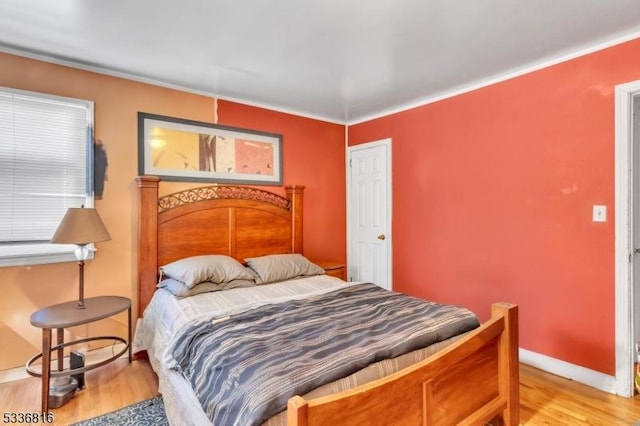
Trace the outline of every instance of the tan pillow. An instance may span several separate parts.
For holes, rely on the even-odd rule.
[[[263,283],[268,283],[287,280],[298,277],[305,276],[321,275],[325,273],[324,269],[310,261],[301,254],[277,254],[245,259],[248,266],[258,274]]]
[[[245,280],[239,279],[230,281],[226,283],[221,283],[203,282],[196,285],[190,289],[182,282],[171,278],[167,278],[158,283],[157,287],[166,289],[168,291],[178,298],[183,298],[192,296],[203,293],[227,290],[235,288],[256,286],[256,283],[252,280]]]
[[[160,269],[161,275],[181,281],[189,290],[200,283],[206,282],[210,282],[218,284],[240,279],[243,280],[253,280],[254,277],[250,271],[237,261],[231,257],[223,255],[202,255],[181,259],[163,266]]]
[[[158,283],[157,288],[162,288],[168,291],[178,298],[186,297],[205,292],[217,291],[221,290],[221,285],[219,284],[208,282],[202,282],[192,288],[187,287],[183,282],[172,278],[166,278]]]

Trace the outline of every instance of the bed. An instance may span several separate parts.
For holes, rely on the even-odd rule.
[[[165,289],[157,289],[159,267],[211,255],[228,257],[243,262],[247,259],[264,259],[276,255],[301,256],[303,245],[303,186],[287,186],[285,197],[255,188],[217,185],[193,188],[159,197],[160,178],[149,176],[137,178],[139,199],[138,244],[138,314],[144,315],[137,328],[134,349],[138,351],[145,350],[156,373],[170,423],[199,425],[213,423],[196,382],[206,375],[192,364],[171,362],[167,354],[181,352],[175,348],[167,350],[167,342],[177,342],[185,334],[210,336],[212,323],[216,333],[233,318],[242,318],[232,333],[245,333],[245,314],[273,328],[297,330],[292,324],[276,325],[268,316],[276,303],[287,303],[286,311],[311,313],[307,299],[320,300],[324,303],[342,303],[356,296],[377,301],[381,290],[367,283],[349,283],[319,273],[296,279],[249,287],[241,286],[224,291],[208,292],[178,299]],[[437,342],[426,347],[412,347],[387,359],[375,358],[371,364],[349,371],[302,393],[288,396],[285,409],[257,423],[271,425],[412,425],[485,424],[498,421],[511,426],[519,423],[518,324],[517,306],[506,303],[494,303],[489,321],[467,331],[443,334]],[[185,312],[204,320],[197,324]],[[272,331],[251,334],[250,329],[247,335],[268,335]],[[283,305],[277,305],[277,319],[281,314]],[[366,345],[372,345],[380,339],[375,336]],[[208,335],[196,328],[206,326]],[[343,315],[339,322],[348,321],[348,315]],[[210,348],[230,346],[217,343]],[[192,376],[182,374],[191,368]],[[408,297],[401,296],[403,304]]]

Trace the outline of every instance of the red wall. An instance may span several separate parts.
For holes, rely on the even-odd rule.
[[[520,347],[609,374],[615,374],[614,349],[614,85],[640,79],[640,39],[445,100],[349,127],[348,138],[350,145],[391,137],[393,165],[394,288],[403,292],[443,302],[467,305],[487,320],[491,301],[507,301],[520,305]],[[608,222],[599,224],[591,221],[594,203],[608,206]]]
[[[346,208],[345,189],[346,185],[345,164],[345,126],[227,101],[218,100],[218,123],[220,124],[283,134],[283,176],[285,185],[305,185],[304,202],[304,254],[310,258],[335,260],[341,262],[346,262]],[[281,188],[271,188],[277,192],[282,192]]]

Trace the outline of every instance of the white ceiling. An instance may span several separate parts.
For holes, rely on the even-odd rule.
[[[352,123],[442,97],[614,43],[640,36],[640,1],[634,0],[229,0],[1,0],[0,5],[0,51],[24,54],[220,97],[342,123]]]

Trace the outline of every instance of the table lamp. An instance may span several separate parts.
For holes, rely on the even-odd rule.
[[[56,244],[74,244],[78,246],[75,251],[75,255],[79,266],[79,299],[77,305],[77,309],[85,309],[84,296],[84,262],[89,256],[90,250],[87,246],[88,244],[110,240],[110,235],[97,212],[94,208],[82,208],[69,208],[54,234],[50,242]]]

